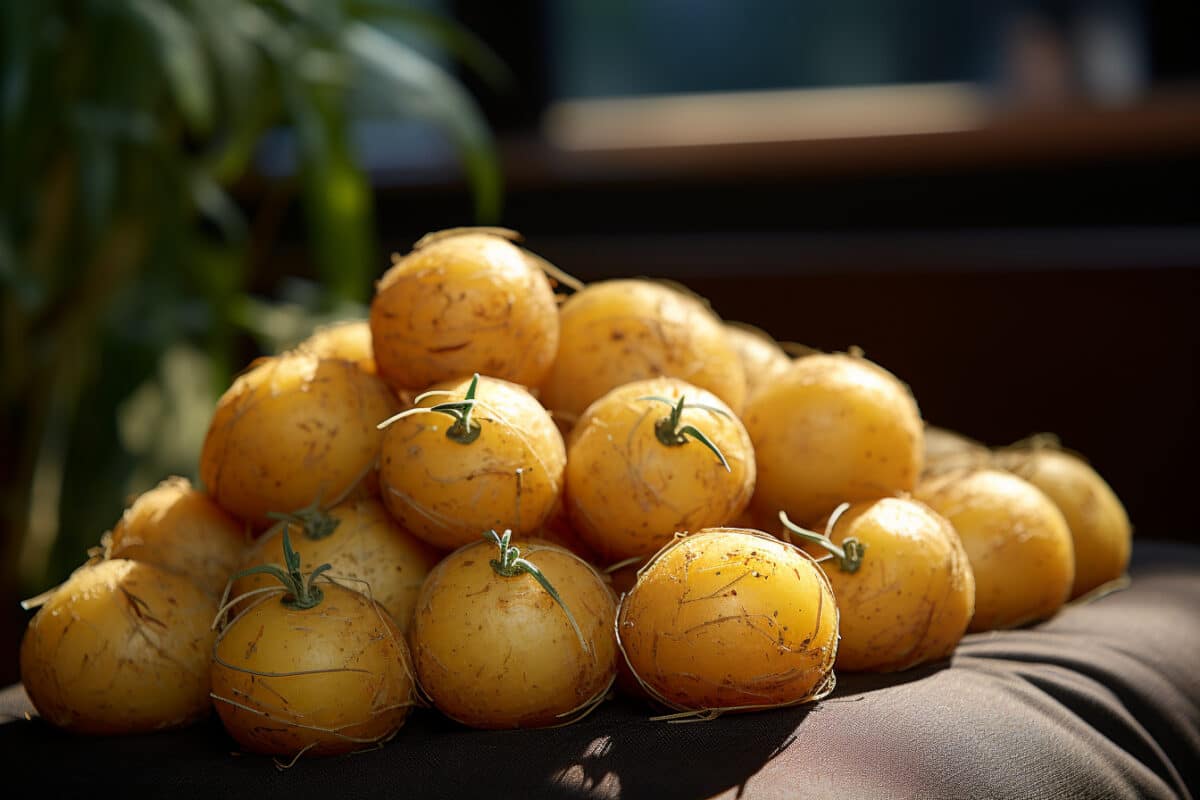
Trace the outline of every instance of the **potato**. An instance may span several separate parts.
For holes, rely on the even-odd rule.
[[[924,424],[924,474],[933,474],[970,467],[987,467],[991,460],[991,453],[986,445],[945,428]]]
[[[257,540],[241,559],[239,571],[263,564],[274,564],[283,562],[282,531],[286,524],[293,541],[303,555],[301,570],[308,573],[325,562],[331,565],[328,577],[374,599],[390,613],[401,631],[408,631],[419,590],[425,577],[441,557],[436,550],[406,531],[389,516],[379,500],[369,497],[358,497],[344,502],[325,512],[314,509],[293,516],[292,521],[279,523]],[[259,573],[243,576],[232,585],[231,595],[238,596],[255,589],[278,586],[278,581],[268,575]]]
[[[259,594],[250,606],[222,624],[212,655],[210,678],[213,701],[225,730],[247,751],[285,756],[338,754],[368,748],[390,738],[402,726],[414,701],[414,684],[409,653],[402,633],[384,608],[361,593],[321,579],[321,568],[311,573],[300,572],[301,557],[284,540],[285,564],[274,569],[280,585],[275,593]]]
[[[966,552],[954,528],[945,518],[920,502],[902,498],[886,498],[846,505],[843,512],[834,516],[830,531],[820,537],[848,555],[853,555],[851,541],[859,550],[857,563],[847,564],[839,556],[820,563],[829,578],[840,612],[840,640],[836,664],[838,670],[887,672],[903,670],[950,655],[964,634],[974,613],[975,583]],[[828,548],[808,541],[803,546],[809,553],[824,556]]]
[[[1074,554],[1070,532],[1062,513],[1044,493],[1031,484],[1011,474],[992,469],[980,469],[942,475],[921,482],[914,496],[947,518],[958,532],[969,559],[976,584],[975,612],[968,631],[984,631],[1018,626],[1053,616],[1066,601],[1074,581]]]
[[[838,354],[818,354],[799,359],[750,400],[743,420],[753,442],[758,470],[756,491],[751,503],[752,511],[763,520],[775,519],[782,509],[793,519],[812,520],[831,512],[839,503],[875,499],[914,488],[923,464],[923,432],[918,408],[908,388],[887,371],[861,357]]]
[[[650,556],[671,540],[675,533],[726,525],[745,510],[755,487],[755,458],[748,433],[726,404],[711,393],[672,377],[630,382],[607,393],[588,408],[571,434],[566,473],[566,505],[574,529],[608,563],[636,556]]]
[[[370,325],[379,373],[394,389],[419,389],[476,372],[533,387],[545,378],[558,347],[559,323],[557,306],[549,281],[540,268],[513,243],[493,233],[460,229],[426,237],[405,258],[394,257],[393,265],[378,283],[370,312]]]
[[[103,540],[104,558],[120,558],[148,562],[188,577],[215,597],[219,597],[240,560],[247,541],[245,527],[215,504],[208,496],[194,488],[186,478],[173,476],[139,496]]]
[[[613,388],[637,380],[662,376],[676,377],[714,393],[736,412],[741,412],[746,393],[745,380],[737,355],[719,319],[702,302],[675,289],[648,280],[633,279],[606,281],[592,284],[568,298],[561,308],[561,329],[557,355],[549,375],[541,385],[540,400],[557,415],[578,416],[593,402]]]
[[[251,369],[240,376],[219,400],[201,451],[200,475],[211,497],[226,510],[261,529],[270,524],[268,512],[290,512],[318,502],[325,507],[336,503],[361,481],[375,463],[383,435],[375,426],[396,412],[398,400],[379,378],[365,373],[344,360],[323,358],[298,350],[258,361]]]
[[[541,539],[569,550],[590,564],[601,565],[605,562],[581,537],[571,522],[561,494],[547,518],[531,538]]]
[[[552,511],[562,489],[566,457],[563,439],[547,412],[524,388],[506,381],[478,376],[474,379],[440,384],[413,409],[406,411],[386,427],[381,453],[380,482],[383,500],[390,513],[411,533],[445,551],[475,541],[483,530],[510,528],[520,536],[538,530]],[[441,406],[445,411],[426,411]]]
[[[422,590],[410,638],[420,684],[438,709],[449,717],[471,727],[492,729],[545,727],[572,722],[603,699],[614,679],[617,652],[613,630],[615,601],[606,584],[591,566],[564,548],[532,539],[512,547],[507,536],[464,546],[445,558],[429,575]],[[557,593],[560,603],[522,564],[532,562]]]
[[[649,559],[628,559],[606,569],[603,575],[608,581],[615,600],[619,603],[621,596],[631,590],[636,583],[638,573]],[[617,660],[617,670],[614,688],[618,693],[630,698],[645,701],[655,700],[645,689],[632,671],[626,659],[619,656]]]
[[[1131,553],[1132,528],[1126,512],[1118,497],[1098,473],[1082,459],[1065,451],[1049,448],[1032,449],[1017,448],[997,451],[994,465],[1012,472],[1036,486],[1050,498],[1064,515],[1072,536],[1075,559],[1075,576],[1070,595],[1075,598],[1119,577],[1125,572]]]
[[[365,320],[347,320],[317,328],[311,336],[296,347],[314,354],[321,358],[335,358],[351,362],[360,369],[370,374],[377,373],[369,322]]]
[[[746,394],[747,400],[757,393],[759,389],[770,384],[777,375],[787,370],[791,363],[791,358],[770,335],[758,328],[741,323],[725,323],[726,334],[738,355],[746,380]]]
[[[835,680],[833,668],[838,646],[838,611],[828,579],[807,552],[755,530],[716,528],[681,537],[661,551],[642,570],[634,587],[621,599],[617,620],[618,642],[633,672],[652,695],[669,707],[685,712],[739,711],[792,705],[819,699],[833,690]]]
[[[37,712],[52,725],[80,734],[114,734],[141,733],[183,727],[207,715],[211,709],[208,693],[208,670],[214,636],[210,626],[217,611],[217,600],[185,577],[151,563],[115,558],[83,566],[52,593],[29,623],[20,647],[21,680]]]

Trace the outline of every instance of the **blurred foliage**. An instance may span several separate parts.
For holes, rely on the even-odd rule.
[[[130,493],[173,473],[196,477],[199,448],[214,401],[240,366],[238,345],[248,334],[265,351],[292,344],[321,320],[364,314],[372,278],[379,270],[370,185],[352,147],[353,124],[368,118],[418,117],[438,124],[457,147],[482,222],[496,219],[501,189],[490,134],[473,100],[436,54],[445,53],[492,78],[504,78],[503,65],[467,31],[427,11],[381,0],[14,0],[0,4],[0,321],[3,336],[0,439],[5,547],[3,586],[20,579],[21,591],[35,591],[64,576],[117,518]],[[250,297],[247,290],[257,254],[269,248],[255,240],[259,229],[227,192],[250,171],[262,134],[282,124],[294,131],[299,156],[295,178],[319,285],[281,286],[282,301]]]

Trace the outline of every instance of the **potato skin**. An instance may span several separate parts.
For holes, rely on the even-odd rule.
[[[630,667],[660,701],[680,711],[776,707],[811,701],[827,695],[834,687],[834,664],[838,647],[838,609],[827,577],[805,551],[760,532],[743,529],[716,528],[681,537],[657,554],[639,575],[636,585],[622,597],[617,616],[618,638]]]
[[[402,418],[385,429],[379,473],[382,498],[390,514],[415,535],[443,551],[477,541],[485,529],[512,529],[517,537],[536,531],[552,511],[562,489],[566,457],[562,436],[546,411],[522,386],[482,376],[477,386],[477,404],[471,418],[480,424],[480,436],[466,445],[445,436],[455,419],[442,413],[421,413]],[[461,380],[438,385],[434,388],[451,392],[450,396],[434,396],[420,403],[426,407],[465,396],[470,380]]]
[[[985,467],[990,465],[992,454],[988,447],[979,442],[948,429],[926,424],[924,428],[924,473],[928,475],[974,467]]]
[[[266,512],[290,512],[306,507],[319,498],[324,506],[334,503],[365,477],[376,460],[383,435],[375,426],[396,412],[399,402],[381,380],[340,359],[326,359],[299,350],[261,360],[236,380],[219,400],[201,452],[201,477],[211,497],[225,509],[261,530],[271,524]]]
[[[368,320],[348,320],[318,327],[311,336],[299,344],[296,348],[310,352],[321,358],[335,358],[351,362],[360,369],[370,374],[378,374],[369,324]]]
[[[498,555],[494,544],[484,541],[465,546],[446,557],[429,575],[421,592],[410,640],[420,684],[442,713],[468,726],[489,729],[528,728],[559,725],[570,719],[569,713],[606,690],[614,678],[617,654],[613,625],[616,602],[609,588],[592,567],[562,547],[533,539],[517,543],[523,556],[540,569],[571,610],[593,652],[585,653],[563,610],[529,574],[501,578],[488,563]]]
[[[990,468],[943,475],[922,482],[913,495],[947,518],[958,533],[969,559],[976,584],[975,612],[968,630],[972,632],[1014,627],[1047,618],[1056,613],[1068,598],[1074,578],[1074,553],[1068,523],[1053,502],[1035,486],[1013,475]]]
[[[541,385],[540,399],[548,409],[571,416],[581,415],[592,402],[619,385],[642,379],[662,376],[677,377],[714,393],[736,412],[741,412],[746,394],[745,379],[737,355],[719,319],[698,300],[672,288],[646,280],[632,279],[597,282],[569,297],[560,310],[561,330],[557,355],[549,375]]]
[[[738,355],[746,380],[746,395],[747,401],[762,388],[770,384],[776,375],[786,371],[791,363],[791,359],[775,340],[762,330],[742,324],[725,323],[726,334]]]
[[[996,466],[1008,470],[1036,486],[1050,498],[1064,515],[1071,533],[1075,558],[1075,576],[1070,596],[1075,598],[1121,576],[1127,568],[1131,553],[1132,527],[1123,505],[1112,489],[1095,470],[1082,459],[1067,452],[1052,449],[1022,450],[1000,450],[995,457]]]
[[[282,594],[270,595],[223,628],[214,649],[210,678],[215,707],[228,733],[247,751],[284,756],[337,754],[365,748],[390,737],[402,726],[413,703],[414,682],[405,639],[388,612],[360,593],[335,584],[317,581],[325,597],[319,605],[305,611],[287,607],[281,601]]]
[[[208,693],[208,671],[214,637],[210,627],[217,610],[216,600],[187,578],[150,563],[117,558],[83,566],[55,591],[29,623],[20,648],[21,679],[38,713],[52,725],[77,733],[102,735],[150,732],[182,727],[206,716],[211,709]]]
[[[513,243],[495,235],[475,232],[441,238],[397,260],[378,283],[369,314],[378,372],[394,389],[422,390],[430,385],[477,372],[534,387],[546,376],[558,346],[559,322],[557,305],[548,279]]]
[[[710,392],[670,377],[631,382],[611,391],[590,406],[571,433],[566,472],[566,503],[571,522],[582,538],[608,563],[636,556],[649,556],[668,543],[676,532],[687,532],[728,524],[745,510],[755,489],[755,456],[748,433],[726,404]],[[686,404],[701,404],[720,409],[725,415],[699,408],[684,408],[680,423],[697,427],[722,451],[731,469],[727,471],[713,452],[695,439],[678,446],[665,445],[656,437],[655,424],[670,415],[670,406],[641,397],[660,396],[673,402],[684,396]]]
[[[561,494],[543,524],[530,538],[541,539],[569,550],[593,566],[603,566],[606,560],[599,555],[584,540],[571,522]]]
[[[922,503],[901,497],[855,503],[837,518],[829,538],[839,545],[852,536],[866,547],[859,569],[852,573],[841,570],[834,559],[820,563],[829,578],[840,612],[841,637],[836,664],[838,670],[892,672],[949,656],[966,631],[974,612],[975,582],[966,553],[956,531],[946,519]],[[805,549],[818,556],[827,554],[819,545],[805,543]]]
[[[215,597],[220,597],[248,542],[245,526],[216,505],[208,496],[194,488],[186,478],[175,476],[167,479],[137,498],[105,538],[105,557],[149,562],[188,577]]]
[[[292,545],[302,557],[301,571],[307,574],[321,564],[330,563],[329,577],[351,589],[370,596],[389,612],[403,633],[409,628],[418,593],[426,575],[441,558],[437,551],[405,530],[389,516],[379,499],[361,496],[344,502],[326,512],[338,524],[333,533],[314,540],[302,526],[288,524]],[[284,564],[282,541],[283,524],[277,524],[257,540],[243,555],[238,571],[262,564]],[[230,597],[235,598],[248,591],[279,584],[269,575],[255,574],[239,578],[232,586]]]
[[[831,512],[839,503],[875,499],[914,488],[923,464],[923,431],[918,407],[907,387],[886,370],[862,358],[839,354],[818,354],[799,359],[750,400],[743,420],[753,442],[758,467],[757,488],[750,508],[762,520],[774,520],[782,509],[794,520],[812,520]]]

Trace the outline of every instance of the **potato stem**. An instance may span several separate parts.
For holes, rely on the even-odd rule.
[[[656,438],[665,446],[680,446],[686,444],[689,436],[699,442],[713,452],[727,472],[731,472],[731,468],[722,452],[705,434],[693,425],[680,425],[682,413],[685,408],[692,408],[706,410],[729,418],[727,413],[721,409],[703,404],[686,404],[686,395],[682,395],[675,404],[667,398],[656,396],[645,396],[637,399],[665,403],[672,408],[670,414],[656,422],[655,427]]]
[[[238,572],[229,578],[231,583],[241,578],[254,574],[268,574],[280,581],[288,591],[281,600],[285,605],[300,610],[311,609],[323,601],[323,593],[319,587],[314,585],[315,579],[322,573],[332,568],[330,563],[326,563],[319,566],[306,576],[302,573],[300,555],[292,548],[288,531],[288,522],[285,520],[282,536],[285,566],[270,564],[259,565]]]
[[[475,397],[479,376],[475,373],[463,400],[435,405],[427,408],[423,407],[412,408],[397,414],[378,424],[377,429],[384,429],[400,419],[417,414],[430,413],[442,413],[454,418],[455,423],[446,430],[446,437],[461,444],[470,444],[478,438],[481,432],[481,425],[470,417],[477,402]],[[450,393],[438,390],[423,393],[414,400],[418,403],[430,395]]]
[[[789,519],[785,511],[781,510],[779,514],[779,519],[789,531],[808,541],[818,544],[827,550],[838,564],[840,570],[849,573],[855,573],[860,567],[866,546],[855,537],[848,537],[844,539],[840,547],[827,536],[798,526]]]
[[[339,525],[339,520],[324,512],[320,507],[319,497],[308,506],[290,513],[268,511],[266,517],[286,523],[294,523],[300,526],[303,534],[309,541],[315,541],[325,538],[333,533]]]
[[[498,546],[500,558],[490,560],[490,564],[494,571],[502,577],[510,578],[524,574],[528,574],[535,579],[563,610],[578,638],[583,651],[590,654],[590,648],[574,616],[557,591],[537,566],[520,556],[519,547],[510,544],[512,531],[506,529],[503,535],[498,535],[495,530],[488,530],[483,534],[485,538]]]

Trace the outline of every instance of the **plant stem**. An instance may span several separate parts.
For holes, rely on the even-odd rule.
[[[779,514],[779,519],[789,531],[808,541],[818,544],[827,550],[838,564],[840,570],[849,573],[855,573],[860,567],[866,546],[856,538],[850,537],[845,538],[840,547],[832,542],[828,536],[798,526],[788,518],[786,512],[781,510]]]
[[[686,404],[686,395],[682,395],[674,404],[667,398],[656,396],[646,396],[637,399],[664,403],[672,407],[671,412],[655,424],[655,434],[659,442],[670,447],[681,446],[687,443],[689,437],[699,442],[713,452],[727,472],[732,472],[731,468],[721,450],[701,431],[693,425],[680,425],[682,414],[685,408],[693,408],[705,410],[728,417],[727,413],[716,407],[700,404]]]
[[[279,580],[288,591],[281,600],[286,606],[299,610],[311,609],[323,601],[323,593],[319,587],[314,585],[315,579],[322,573],[332,568],[330,563],[325,563],[315,568],[306,576],[302,573],[300,555],[292,548],[288,531],[288,523],[285,521],[282,533],[282,542],[285,563],[283,567],[275,564],[258,565],[238,572],[229,578],[231,582],[253,574],[267,574]]]
[[[493,530],[489,530],[484,533],[484,538],[496,544],[499,549],[499,558],[489,562],[494,571],[502,577],[511,578],[524,574],[530,574],[563,610],[579,640],[584,652],[590,652],[590,648],[574,616],[557,591],[537,566],[520,556],[520,551],[518,547],[510,544],[512,531],[507,529],[501,537]]]
[[[299,525],[305,538],[311,541],[315,541],[325,538],[333,533],[341,522],[320,508],[318,497],[308,506],[290,513],[272,512],[267,512],[266,516],[285,523],[285,527],[290,522]]]

